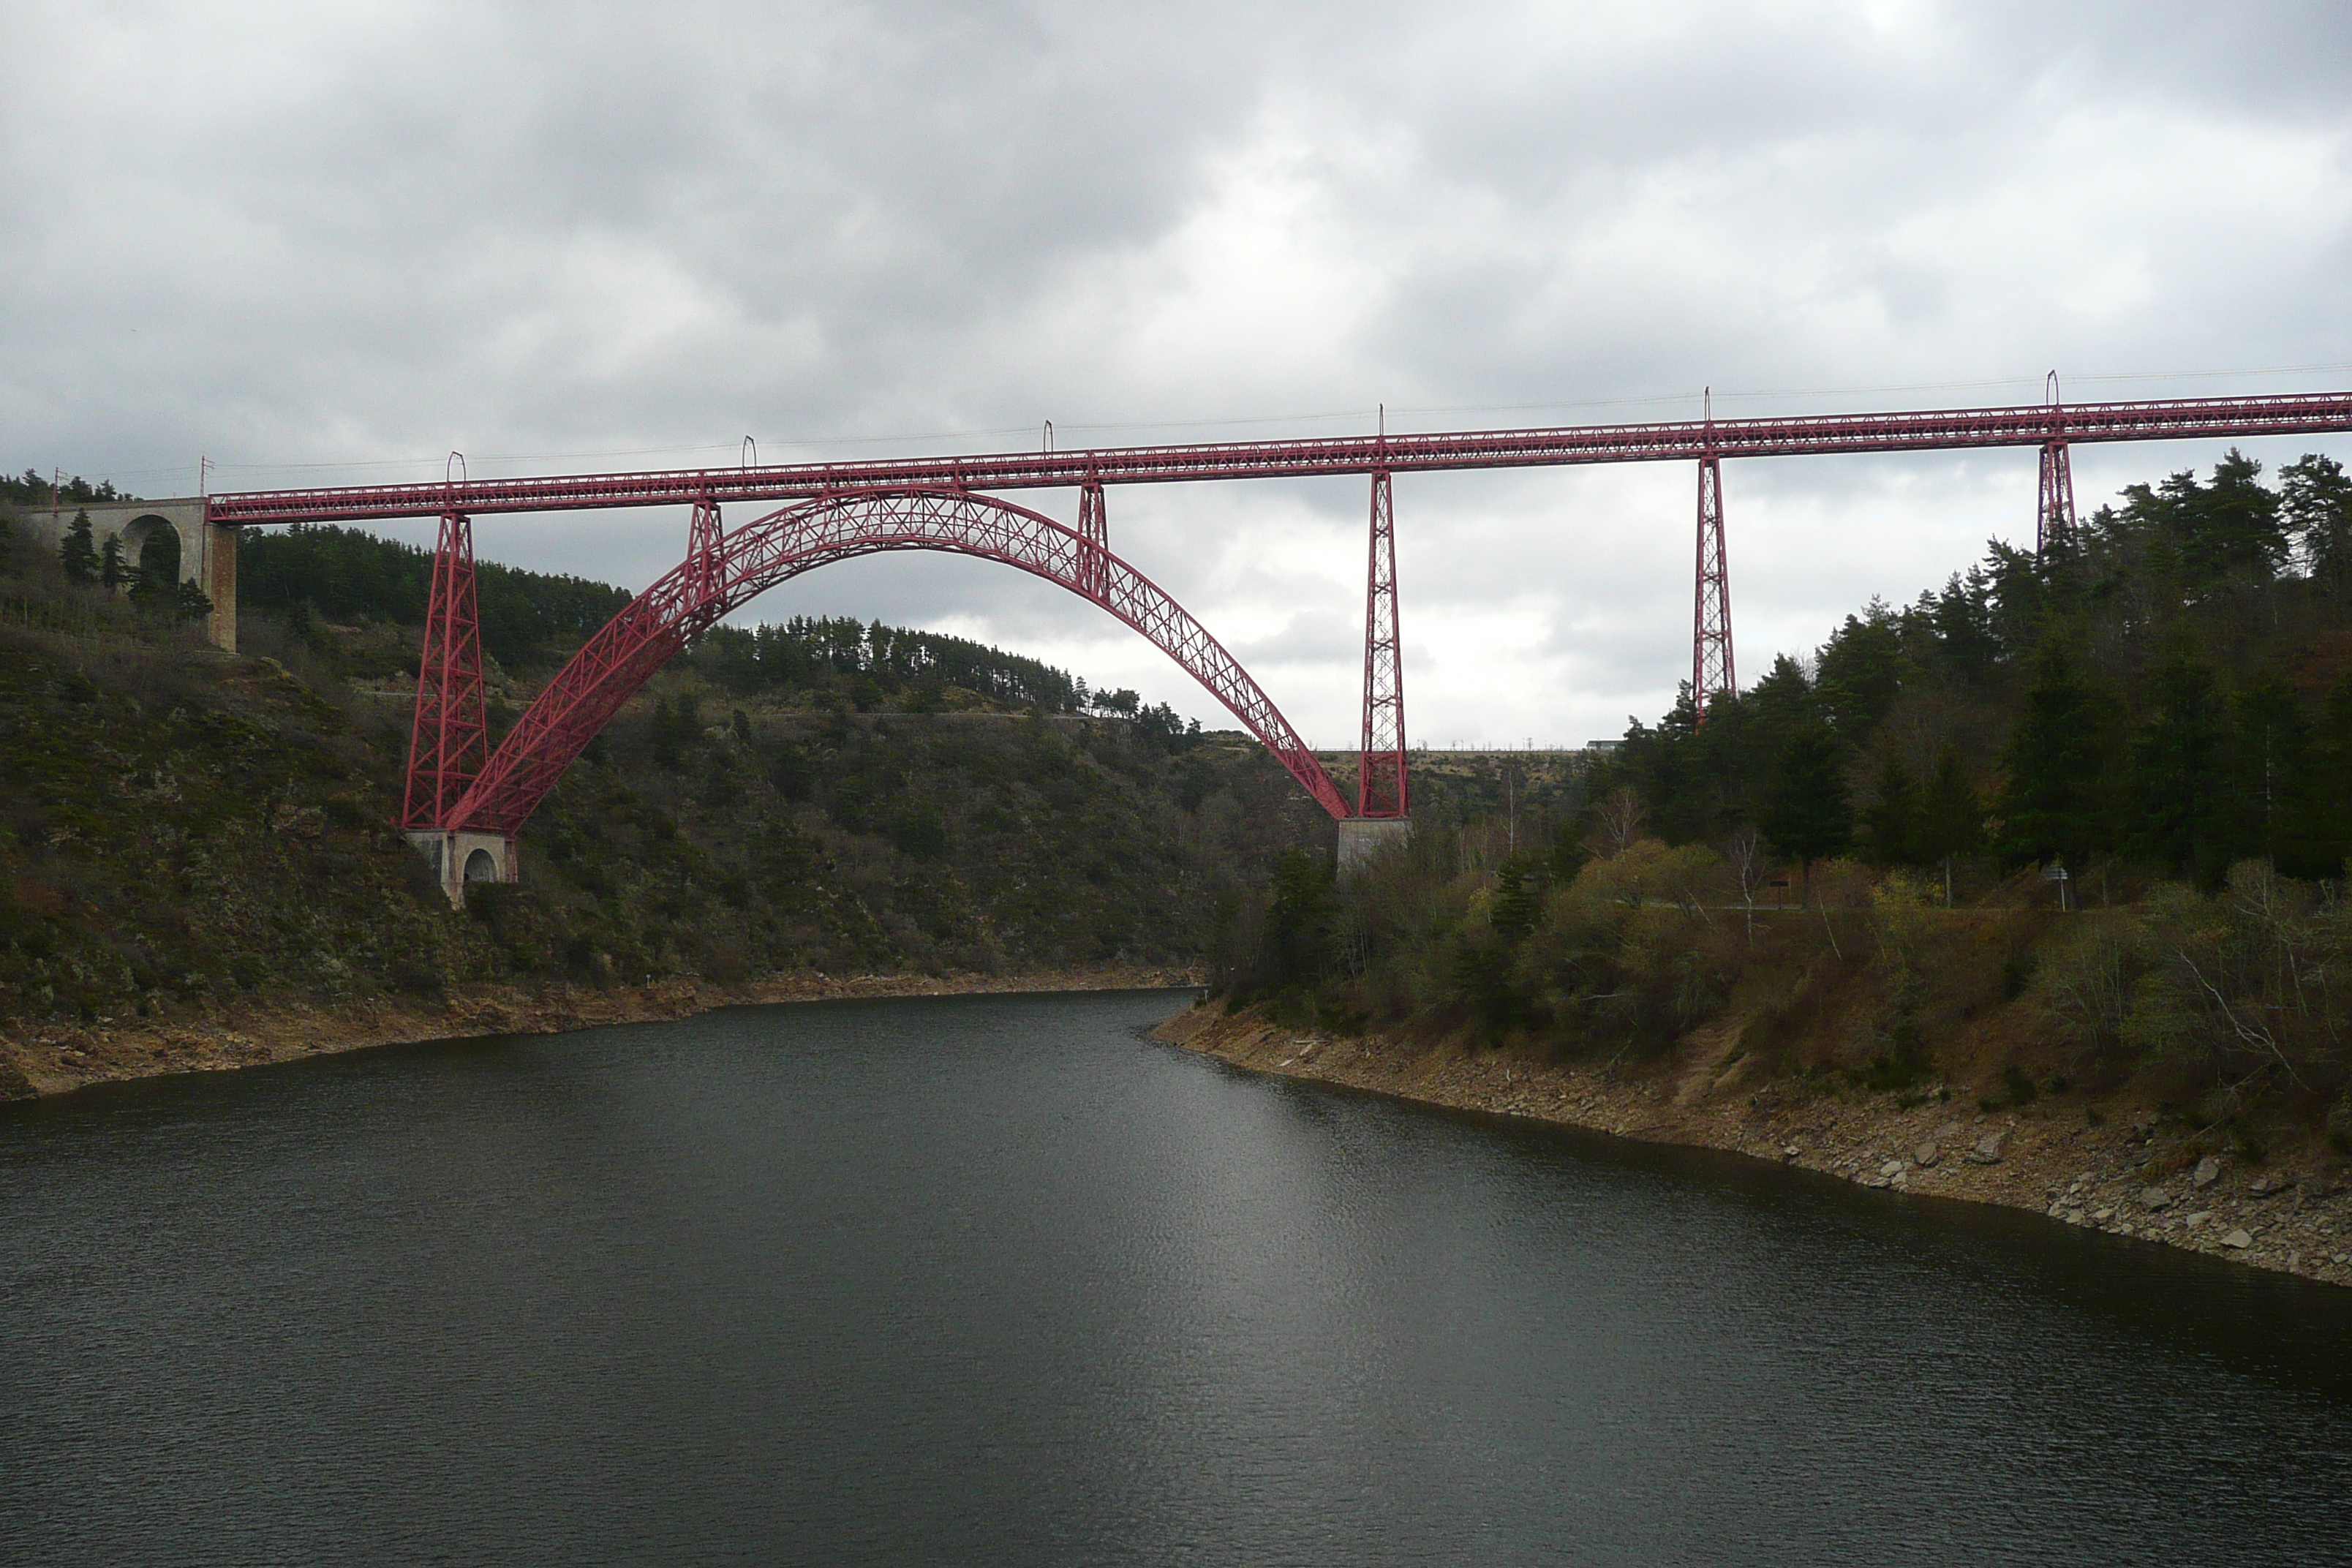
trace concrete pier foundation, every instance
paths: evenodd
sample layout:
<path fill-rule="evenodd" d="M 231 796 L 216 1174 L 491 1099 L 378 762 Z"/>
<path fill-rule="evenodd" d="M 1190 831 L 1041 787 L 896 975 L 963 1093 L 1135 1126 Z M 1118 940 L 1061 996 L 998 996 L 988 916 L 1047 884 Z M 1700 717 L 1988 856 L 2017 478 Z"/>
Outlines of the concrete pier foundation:
<path fill-rule="evenodd" d="M 417 829 L 407 831 L 407 839 L 425 858 L 453 907 L 463 908 L 467 886 L 480 883 L 511 883 L 520 879 L 514 843 L 509 837 L 491 833 Z"/>
<path fill-rule="evenodd" d="M 1337 872 L 1342 879 L 1363 869 L 1388 844 L 1400 844 L 1410 838 L 1412 825 L 1409 817 L 1384 818 L 1344 818 L 1338 822 Z"/>

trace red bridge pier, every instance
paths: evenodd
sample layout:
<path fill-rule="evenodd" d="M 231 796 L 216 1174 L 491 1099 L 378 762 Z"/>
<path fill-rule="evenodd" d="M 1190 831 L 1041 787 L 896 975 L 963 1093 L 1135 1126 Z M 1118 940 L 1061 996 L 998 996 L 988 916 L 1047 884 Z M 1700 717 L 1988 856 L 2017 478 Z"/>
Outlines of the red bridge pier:
<path fill-rule="evenodd" d="M 453 905 L 462 906 L 468 883 L 515 881 L 519 875 L 513 840 L 504 834 L 468 830 L 456 814 L 457 805 L 486 763 L 488 752 L 483 698 L 478 605 L 469 517 L 453 509 L 441 517 L 423 646 L 401 825 L 407 838 L 428 860 L 436 880 Z"/>
<path fill-rule="evenodd" d="M 1697 534 L 1693 661 L 1691 687 L 1696 723 L 1704 723 L 1713 702 L 1719 697 L 1738 695 L 1732 637 L 1730 595 L 1723 517 L 1719 458 L 1711 452 L 1699 459 Z"/>
<path fill-rule="evenodd" d="M 1408 750 L 1406 741 L 1395 557 L 1391 474 L 1383 468 L 1371 476 L 1363 700 L 1356 811 L 1338 821 L 1337 870 L 1343 877 L 1359 871 L 1387 845 L 1411 837 Z"/>

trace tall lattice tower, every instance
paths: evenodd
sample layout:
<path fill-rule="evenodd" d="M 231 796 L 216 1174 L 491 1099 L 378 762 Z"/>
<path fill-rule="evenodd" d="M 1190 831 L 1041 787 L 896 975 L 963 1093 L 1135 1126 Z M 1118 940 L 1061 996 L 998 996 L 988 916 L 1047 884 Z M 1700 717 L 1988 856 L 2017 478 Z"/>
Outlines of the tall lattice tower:
<path fill-rule="evenodd" d="M 2071 549 L 2075 541 L 2076 520 L 2068 443 L 2062 438 L 2053 438 L 2042 446 L 2037 510 L 2037 557 L 2054 550 Z"/>
<path fill-rule="evenodd" d="M 1704 723 L 1710 705 L 1717 696 L 1738 693 L 1722 506 L 1719 458 L 1711 452 L 1702 458 L 1699 466 L 1692 690 L 1698 721 Z"/>
<path fill-rule="evenodd" d="M 2070 550 L 2075 542 L 2076 520 L 2064 409 L 2056 370 L 2049 371 L 2045 382 L 2045 405 L 2049 414 L 2048 436 L 2042 445 L 2037 507 L 2037 560 L 2053 550 Z"/>
<path fill-rule="evenodd" d="M 488 754 L 474 562 L 468 517 L 453 510 L 441 517 L 423 646 L 401 826 L 410 829 L 450 829 L 464 826 L 450 820 L 457 805 L 486 763 Z"/>
<path fill-rule="evenodd" d="M 1409 795 L 1391 475 L 1384 469 L 1372 475 L 1363 710 L 1356 815 L 1368 818 L 1409 817 Z"/>

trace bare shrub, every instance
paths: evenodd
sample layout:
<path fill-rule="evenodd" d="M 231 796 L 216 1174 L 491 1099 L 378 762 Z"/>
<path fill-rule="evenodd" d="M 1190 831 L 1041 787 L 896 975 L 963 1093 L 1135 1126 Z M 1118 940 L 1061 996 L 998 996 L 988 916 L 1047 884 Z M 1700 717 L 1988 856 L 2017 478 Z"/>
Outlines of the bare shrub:
<path fill-rule="evenodd" d="M 1638 795 L 1629 787 L 1620 787 L 1594 808 L 1595 826 L 1605 858 L 1612 858 L 1623 854 L 1641 839 L 1646 822 L 1646 811 Z"/>

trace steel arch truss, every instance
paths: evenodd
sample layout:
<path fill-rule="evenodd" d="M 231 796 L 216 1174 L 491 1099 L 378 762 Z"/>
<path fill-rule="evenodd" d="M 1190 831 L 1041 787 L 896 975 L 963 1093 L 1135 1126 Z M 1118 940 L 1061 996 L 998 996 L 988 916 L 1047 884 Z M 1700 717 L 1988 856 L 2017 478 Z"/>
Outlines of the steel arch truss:
<path fill-rule="evenodd" d="M 1093 602 L 1152 642 L 1216 697 L 1335 819 L 1349 816 L 1348 806 L 1322 765 L 1243 666 L 1171 596 L 1103 546 L 1097 510 L 1093 537 L 995 498 L 952 489 L 834 493 L 785 509 L 727 533 L 698 515 L 688 560 L 623 608 L 550 682 L 499 746 L 442 826 L 514 835 L 596 733 L 660 667 L 729 613 L 794 575 L 832 563 L 889 551 L 941 551 L 1002 562 L 1059 585 Z"/>

